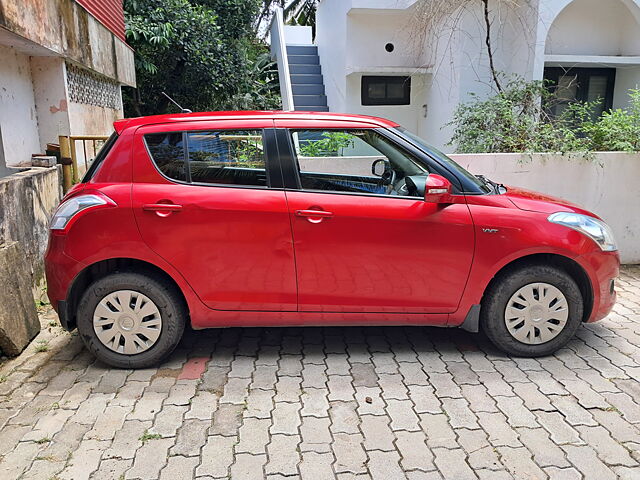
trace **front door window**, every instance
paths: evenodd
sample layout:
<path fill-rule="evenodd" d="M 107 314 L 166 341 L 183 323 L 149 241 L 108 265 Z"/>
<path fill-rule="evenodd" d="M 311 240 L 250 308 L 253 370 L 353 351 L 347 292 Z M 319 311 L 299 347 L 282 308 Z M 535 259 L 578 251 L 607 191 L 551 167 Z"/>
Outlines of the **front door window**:
<path fill-rule="evenodd" d="M 343 192 L 397 196 L 420 196 L 419 192 L 413 188 L 420 178 L 424 180 L 429 173 L 424 165 L 420 163 L 411 155 L 374 130 L 292 130 L 292 139 L 298 163 L 301 186 L 303 190 Z M 413 180 L 407 181 L 408 176 Z"/>

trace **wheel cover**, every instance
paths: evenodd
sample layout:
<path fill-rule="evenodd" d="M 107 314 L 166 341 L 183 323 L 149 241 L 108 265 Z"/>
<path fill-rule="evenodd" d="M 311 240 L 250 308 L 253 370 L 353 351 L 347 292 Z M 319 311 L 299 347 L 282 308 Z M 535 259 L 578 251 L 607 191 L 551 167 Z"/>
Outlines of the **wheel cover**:
<path fill-rule="evenodd" d="M 162 320 L 159 309 L 153 301 L 142 293 L 131 290 L 119 290 L 106 295 L 96 306 L 93 317 L 93 328 L 100 342 L 109 349 L 120 354 L 131 355 L 138 354 L 146 351 L 156 343 L 162 331 Z"/>
<path fill-rule="evenodd" d="M 568 303 L 563 293 L 556 287 L 547 283 L 531 283 L 520 288 L 512 295 L 506 305 L 504 319 L 507 328 L 512 337 L 522 343 L 531 345 L 545 343 L 553 339 L 562 332 L 567 322 L 569 313 Z"/>

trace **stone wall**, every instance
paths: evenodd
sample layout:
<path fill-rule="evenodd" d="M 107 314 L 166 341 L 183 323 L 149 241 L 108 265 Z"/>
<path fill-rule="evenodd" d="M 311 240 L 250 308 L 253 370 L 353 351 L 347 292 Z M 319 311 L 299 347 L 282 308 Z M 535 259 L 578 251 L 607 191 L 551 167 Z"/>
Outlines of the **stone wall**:
<path fill-rule="evenodd" d="M 60 167 L 42 168 L 34 167 L 0 178 L 0 245 L 18 241 L 30 267 L 31 284 L 35 286 L 42 280 L 44 274 L 43 259 L 48 239 L 48 225 L 52 214 L 59 203 L 61 196 L 61 174 Z"/>
<path fill-rule="evenodd" d="M 467 154 L 450 156 L 457 162 L 474 174 L 482 174 L 497 182 L 529 189 L 559 197 L 581 206 L 597 214 L 611 226 L 619 246 L 622 263 L 640 264 L 640 189 L 638 185 L 640 181 L 640 153 L 598 152 L 590 156 L 582 157 L 574 155 L 542 154 Z"/>

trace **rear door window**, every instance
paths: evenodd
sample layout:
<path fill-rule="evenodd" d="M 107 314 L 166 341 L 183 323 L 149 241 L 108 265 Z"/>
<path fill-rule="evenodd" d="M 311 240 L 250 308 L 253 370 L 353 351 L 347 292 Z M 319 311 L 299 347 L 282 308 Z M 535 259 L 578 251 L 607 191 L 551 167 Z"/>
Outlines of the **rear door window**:
<path fill-rule="evenodd" d="M 225 184 L 267 187 L 266 168 L 262 132 L 255 130 L 245 130 L 229 131 L 188 132 L 188 141 L 188 162 L 191 181 L 198 183 Z"/>
<path fill-rule="evenodd" d="M 157 168 L 169 179 L 181 181 L 187 181 L 187 175 L 185 167 L 185 151 L 183 141 L 185 135 L 181 132 L 168 132 L 166 133 L 158 133 L 148 134 L 144 136 L 149 152 Z"/>
<path fill-rule="evenodd" d="M 268 186 L 262 130 L 220 130 L 218 131 L 200 131 L 160 133 L 148 134 L 144 136 L 149 152 L 157 168 L 169 179 L 190 183 L 220 185 L 231 185 L 255 187 L 264 187 Z"/>

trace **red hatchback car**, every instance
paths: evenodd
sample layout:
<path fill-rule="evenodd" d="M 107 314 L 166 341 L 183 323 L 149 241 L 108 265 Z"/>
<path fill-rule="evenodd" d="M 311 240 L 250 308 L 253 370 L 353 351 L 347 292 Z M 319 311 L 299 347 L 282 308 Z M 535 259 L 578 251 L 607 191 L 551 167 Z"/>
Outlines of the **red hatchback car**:
<path fill-rule="evenodd" d="M 468 173 L 456 163 L 392 121 L 364 116 L 299 112 L 220 112 L 155 116 L 117 121 L 113 133 L 79 184 L 68 193 L 52 218 L 46 265 L 49 297 L 66 330 L 77 328 L 88 348 L 107 364 L 130 368 L 154 365 L 176 348 L 187 322 L 195 329 L 238 326 L 330 325 L 435 325 L 483 331 L 499 348 L 513 355 L 546 356 L 568 342 L 582 322 L 593 322 L 606 316 L 615 302 L 614 280 L 619 270 L 619 255 L 609 227 L 597 216 L 565 201 L 502 185 Z"/>

